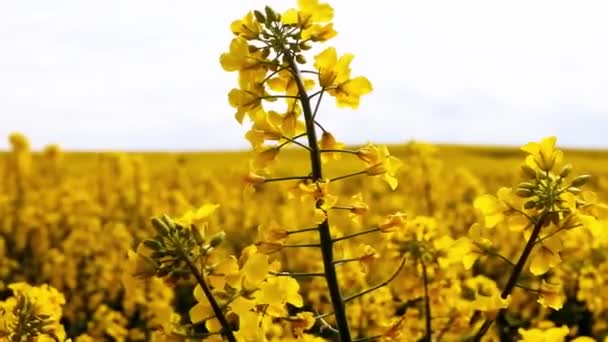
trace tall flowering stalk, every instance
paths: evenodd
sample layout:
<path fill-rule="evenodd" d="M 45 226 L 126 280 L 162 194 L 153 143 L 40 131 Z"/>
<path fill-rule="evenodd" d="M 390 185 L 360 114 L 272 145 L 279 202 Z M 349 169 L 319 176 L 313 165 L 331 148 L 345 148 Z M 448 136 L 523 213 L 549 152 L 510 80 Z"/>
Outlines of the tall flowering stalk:
<path fill-rule="evenodd" d="M 255 185 L 279 181 L 298 181 L 291 194 L 305 201 L 309 199 L 313 208 L 315 227 L 294 230 L 278 229 L 266 233 L 257 245 L 270 252 L 286 247 L 319 247 L 322 253 L 323 275 L 326 279 L 337 327 L 330 329 L 337 333 L 341 341 L 352 341 L 345 306 L 346 302 L 360 295 L 343 297 L 335 266 L 334 245 L 340 241 L 363 234 L 381 230 L 376 228 L 339 238 L 332 237 L 328 216 L 330 209 L 346 209 L 357 215 L 367 211 L 367 205 L 346 207 L 337 205 L 338 198 L 330 193 L 330 183 L 347 178 L 362 175 L 383 177 L 393 189 L 398 185 L 394 175 L 399 162 L 390 155 L 386 147 L 369 145 L 358 150 L 347 150 L 318 121 L 320 103 L 325 94 L 335 98 L 338 107 L 358 108 L 361 96 L 371 92 L 372 86 L 368 79 L 362 76 L 351 77 L 350 63 L 353 58 L 352 54 L 338 55 L 334 47 L 327 48 L 314 57 L 314 69 L 308 69 L 305 54 L 316 43 L 326 42 L 337 34 L 333 27 L 333 8 L 314 0 L 300 0 L 298 9 L 290 9 L 281 14 L 269 7 L 262 11 L 248 12 L 243 19 L 232 22 L 231 29 L 236 37 L 231 42 L 229 51 L 221 55 L 220 61 L 225 71 L 237 71 L 239 75 L 239 87 L 231 90 L 228 96 L 231 106 L 237 110 L 235 117 L 241 124 L 246 116 L 252 123 L 252 128 L 245 134 L 257 154 L 251 164 L 251 173 L 246 177 L 250 191 Z M 310 160 L 311 173 L 305 175 L 269 178 L 270 166 L 276 159 L 281 150 L 290 144 L 307 150 Z M 350 154 L 362 160 L 365 165 L 361 171 L 326 179 L 323 170 L 323 163 L 333 158 L 338 158 L 342 154 Z M 314 230 L 318 232 L 319 243 L 290 246 L 284 241 L 288 235 Z M 278 111 L 266 108 L 266 102 L 273 102 L 280 99 L 284 100 L 286 106 Z"/>
<path fill-rule="evenodd" d="M 562 308 L 565 298 L 562 293 L 561 284 L 543 280 L 538 290 L 531 288 L 520 280 L 527 264 L 531 274 L 535 276 L 543 276 L 562 262 L 560 255 L 564 244 L 564 233 L 580 227 L 586 230 L 593 236 L 599 236 L 603 228 L 597 217 L 597 210 L 606 206 L 598 202 L 594 192 L 581 190 L 590 178 L 589 174 L 572 177 L 572 165 L 563 163 L 563 152 L 555 148 L 556 137 L 543 138 L 539 143 L 531 142 L 521 148 L 528 154 L 522 167 L 522 175 L 524 179 L 516 188 L 501 188 L 496 196 L 484 195 L 476 199 L 474 205 L 483 214 L 485 227 L 493 228 L 499 225 L 504 226 L 514 232 L 522 234 L 526 242 L 516 262 L 511 264 L 512 268 L 500 296 L 505 304 L 497 313 L 504 313 L 511 294 L 516 287 L 536 293 L 540 304 L 558 310 Z M 475 225 L 471 230 L 471 235 L 478 247 L 487 250 L 490 243 L 490 233 Z M 472 339 L 479 342 L 492 325 L 497 315 L 496 311 L 487 317 Z"/>

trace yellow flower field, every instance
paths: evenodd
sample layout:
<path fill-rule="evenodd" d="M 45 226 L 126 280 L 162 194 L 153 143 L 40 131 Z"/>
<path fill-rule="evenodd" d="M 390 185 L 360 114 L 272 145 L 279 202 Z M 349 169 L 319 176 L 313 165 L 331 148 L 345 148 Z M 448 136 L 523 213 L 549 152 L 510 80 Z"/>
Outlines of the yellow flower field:
<path fill-rule="evenodd" d="M 208 279 L 217 291 L 231 272 L 261 279 L 281 272 L 322 273 L 322 264 L 318 247 L 292 248 L 287 246 L 314 242 L 317 238 L 314 231 L 291 235 L 285 232 L 312 225 L 315 216 L 288 192 L 298 181 L 264 185 L 251 194 L 244 189 L 249 153 L 64 153 L 52 146 L 39 153 L 31 153 L 23 136 L 14 135 L 12 152 L 1 156 L 2 183 L 0 205 L 2 224 L 2 332 L 7 339 L 18 327 L 20 299 L 34 302 L 26 308 L 34 315 L 47 315 L 38 331 L 63 340 L 67 335 L 77 341 L 107 341 L 182 340 L 208 331 L 199 321 L 214 315 L 199 305 L 207 303 L 190 276 L 180 280 L 140 279 L 131 275 L 146 272 L 145 264 L 137 263 L 137 243 L 155 234 L 149 218 L 163 214 L 204 225 L 207 238 L 223 230 L 226 237 L 213 258 L 226 265 L 228 274 Z M 389 148 L 403 164 L 396 175 L 399 185 L 394 192 L 381 178 L 359 176 L 332 185 L 332 193 L 341 198 L 331 214 L 333 235 L 338 238 L 379 225 L 388 232 L 364 234 L 335 246 L 335 259 L 352 260 L 336 267 L 345 298 L 385 281 L 398 269 L 401 256 L 406 255 L 405 265 L 389 284 L 346 303 L 352 337 L 379 336 L 384 340 L 415 341 L 425 336 L 425 298 L 421 267 L 411 249 L 417 242 L 429 245 L 427 276 L 433 340 L 458 340 L 473 333 L 483 319 L 505 305 L 498 295 L 522 249 L 526 231 L 516 231 L 502 220 L 493 228 L 480 228 L 488 244 L 465 244 L 463 238 L 473 239 L 473 227 L 484 224 L 484 210 L 474 208 L 485 194 L 495 194 L 501 186 L 517 184 L 525 152 L 511 148 L 436 146 L 414 142 Z M 542 260 L 546 249 L 549 271 L 536 277 L 532 268 L 524 271 L 508 302 L 509 310 L 497 316 L 504 334 L 532 341 L 553 334 L 604 337 L 607 327 L 604 269 L 608 268 L 604 220 L 596 235 L 579 228 L 564 231 L 557 254 L 547 246 L 537 246 L 532 257 Z M 267 300 L 266 314 L 258 318 L 267 341 L 331 339 L 332 316 L 314 321 L 313 317 L 332 311 L 323 277 L 269 277 L 259 292 Z M 596 192 L 600 200 L 608 197 L 608 151 L 565 151 L 566 159 L 576 166 L 572 173 L 593 175 L 584 188 Z M 276 175 L 295 175 L 307 167 L 307 154 L 287 149 L 276 163 Z M 346 155 L 328 166 L 328 175 L 340 175 L 359 166 L 358 157 Z M 244 299 L 231 309 L 243 317 L 251 316 L 253 303 Z M 390 221 L 387 215 L 403 212 L 403 219 Z M 496 339 L 499 331 L 491 329 L 487 336 Z"/>

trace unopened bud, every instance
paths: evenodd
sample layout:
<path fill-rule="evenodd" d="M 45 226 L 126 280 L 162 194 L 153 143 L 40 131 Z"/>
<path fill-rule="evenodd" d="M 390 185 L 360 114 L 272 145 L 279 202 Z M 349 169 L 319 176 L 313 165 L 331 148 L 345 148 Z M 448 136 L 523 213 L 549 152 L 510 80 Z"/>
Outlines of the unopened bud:
<path fill-rule="evenodd" d="M 297 63 L 302 64 L 306 64 L 306 60 L 304 56 L 302 54 L 298 54 L 295 59 Z"/>
<path fill-rule="evenodd" d="M 522 188 L 532 190 L 536 188 L 537 186 L 536 184 L 529 182 L 522 182 L 519 184 L 519 188 Z"/>
<path fill-rule="evenodd" d="M 524 208 L 527 209 L 531 209 L 535 208 L 537 204 L 536 201 L 532 200 L 528 201 L 524 203 Z"/>
<path fill-rule="evenodd" d="M 262 49 L 262 56 L 261 54 L 262 59 L 267 59 L 270 54 L 270 49 L 266 47 Z M 274 65 L 273 63 L 272 65 Z"/>
<path fill-rule="evenodd" d="M 571 185 L 573 187 L 578 187 L 582 186 L 588 182 L 588 180 L 592 177 L 589 175 L 580 175 L 578 176 L 572 180 Z"/>
<path fill-rule="evenodd" d="M 267 6 L 266 5 L 265 10 L 266 17 L 270 22 L 277 21 L 277 18 L 278 20 L 276 13 L 271 7 Z"/>
<path fill-rule="evenodd" d="M 257 21 L 261 23 L 265 23 L 266 22 L 266 18 L 264 16 L 260 11 L 256 10 L 254 12 L 254 16 L 255 16 Z"/>
<path fill-rule="evenodd" d="M 329 132 L 325 131 L 323 133 L 319 144 L 322 149 L 332 149 L 336 148 L 337 142 L 334 136 Z"/>
<path fill-rule="evenodd" d="M 224 231 L 220 231 L 212 236 L 209 242 L 210 247 L 216 247 L 220 245 L 225 239 L 225 237 L 226 235 Z"/>
<path fill-rule="evenodd" d="M 162 245 L 159 241 L 152 239 L 147 239 L 149 240 L 144 240 L 143 243 L 146 247 L 150 248 L 151 250 L 158 251 L 162 249 Z"/>
<path fill-rule="evenodd" d="M 537 175 L 536 170 L 533 169 L 533 168 L 526 164 L 525 164 L 521 166 L 521 169 L 524 175 L 525 176 L 529 178 L 536 178 Z"/>
<path fill-rule="evenodd" d="M 572 165 L 570 164 L 565 164 L 561 169 L 559 175 L 562 178 L 566 178 L 570 173 L 572 169 Z"/>
<path fill-rule="evenodd" d="M 163 237 L 168 235 L 170 231 L 170 228 L 166 225 L 164 221 L 160 219 L 155 217 L 156 218 L 152 218 L 151 222 L 158 235 Z"/>
<path fill-rule="evenodd" d="M 192 234 L 197 244 L 201 245 L 204 244 L 204 238 L 202 234 L 200 229 L 193 224 L 191 227 Z"/>
<path fill-rule="evenodd" d="M 567 191 L 573 194 L 579 194 L 582 190 L 580 188 L 571 186 L 571 187 L 568 188 Z"/>
<path fill-rule="evenodd" d="M 299 48 L 305 51 L 311 49 L 312 47 L 311 45 L 306 42 L 303 42 L 299 43 Z"/>
<path fill-rule="evenodd" d="M 515 193 L 518 196 L 523 198 L 527 198 L 533 196 L 534 194 L 530 189 L 526 188 L 518 188 Z"/>

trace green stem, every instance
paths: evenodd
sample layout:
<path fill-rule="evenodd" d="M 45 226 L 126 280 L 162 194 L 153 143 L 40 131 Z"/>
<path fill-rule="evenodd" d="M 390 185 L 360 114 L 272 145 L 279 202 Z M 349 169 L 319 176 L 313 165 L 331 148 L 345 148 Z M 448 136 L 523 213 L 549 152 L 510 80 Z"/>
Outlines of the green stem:
<path fill-rule="evenodd" d="M 264 181 L 265 183 L 281 181 L 296 180 L 301 180 L 310 179 L 310 177 L 308 176 L 291 176 L 289 177 L 285 177 L 266 179 Z"/>
<path fill-rule="evenodd" d="M 213 295 L 205 280 L 203 276 L 199 270 L 194 263 L 186 253 L 183 253 L 183 258 L 190 270 L 201 287 L 210 304 L 215 315 L 222 327 L 222 335 L 230 342 L 237 342 L 229 323 L 220 306 Z"/>
<path fill-rule="evenodd" d="M 431 315 L 430 300 L 428 286 L 428 278 L 427 269 L 425 264 L 422 260 L 421 262 L 423 277 L 424 294 L 425 314 L 425 321 L 426 335 L 424 341 L 431 342 L 432 332 L 431 321 L 432 317 Z"/>
<path fill-rule="evenodd" d="M 339 332 L 339 340 L 342 342 L 352 342 L 344 303 L 338 281 L 335 266 L 333 263 L 333 245 L 328 218 L 318 225 L 325 276 L 328 285 L 330 297 L 334 311 L 337 325 Z M 313 181 L 319 181 L 323 179 L 321 157 L 317 139 L 314 120 L 310 100 L 307 93 L 298 67 L 291 54 L 287 54 L 287 59 L 290 67 L 295 74 L 294 78 L 298 88 L 298 93 L 302 107 L 305 120 L 308 143 L 310 150 L 310 157 Z M 317 201 L 316 207 L 321 208 L 321 201 Z"/>
<path fill-rule="evenodd" d="M 286 136 L 282 136 L 281 138 L 286 140 L 303 148 L 307 150 L 309 150 L 311 149 L 307 146 L 297 141 Z"/>
<path fill-rule="evenodd" d="M 377 227 L 369 229 L 348 235 L 347 235 L 333 239 L 334 244 L 335 243 L 344 240 L 356 237 L 357 236 L 358 236 L 375 232 L 380 231 L 380 228 Z"/>
<path fill-rule="evenodd" d="M 547 212 L 543 212 L 535 223 L 533 230 L 529 239 L 527 242 L 521 255 L 514 267 L 506 284 L 506 285 L 501 294 L 501 298 L 505 299 L 509 296 L 516 285 L 519 277 L 522 272 L 527 260 L 531 253 L 533 248 L 547 217 Z M 477 333 L 473 338 L 473 342 L 479 342 L 489 329 L 494 321 L 494 319 L 486 319 Z M 497 316 L 504 313 L 505 309 L 501 309 Z"/>
<path fill-rule="evenodd" d="M 313 231 L 318 231 L 318 227 L 313 227 L 309 228 L 305 228 L 296 230 L 292 230 L 287 232 L 288 235 L 296 234 Z"/>
<path fill-rule="evenodd" d="M 332 149 L 323 149 L 319 151 L 322 153 L 344 153 L 358 155 L 358 152 L 356 151 L 350 150 Z"/>
<path fill-rule="evenodd" d="M 400 265 L 396 271 L 391 277 L 384 281 L 374 286 L 353 295 L 344 298 L 345 303 L 353 300 L 367 294 L 387 285 L 393 280 L 394 280 L 403 268 L 407 259 L 403 258 Z"/>
<path fill-rule="evenodd" d="M 344 179 L 357 176 L 362 175 L 367 173 L 367 170 L 363 170 L 357 172 L 345 175 L 340 176 L 330 179 L 330 182 L 333 182 Z"/>

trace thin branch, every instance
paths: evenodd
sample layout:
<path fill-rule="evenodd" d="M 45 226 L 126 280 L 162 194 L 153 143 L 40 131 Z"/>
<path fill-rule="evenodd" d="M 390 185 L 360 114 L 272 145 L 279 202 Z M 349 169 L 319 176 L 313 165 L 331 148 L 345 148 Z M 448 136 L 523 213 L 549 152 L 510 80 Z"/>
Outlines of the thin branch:
<path fill-rule="evenodd" d="M 346 259 L 336 260 L 334 261 L 334 265 L 337 265 L 352 262 L 359 261 L 362 259 L 358 258 L 348 258 Z"/>
<path fill-rule="evenodd" d="M 373 341 L 375 340 L 383 337 L 383 335 L 377 335 L 375 336 L 365 337 L 353 340 L 353 342 L 364 342 Z"/>
<path fill-rule="evenodd" d="M 445 334 L 446 333 L 448 332 L 450 328 L 453 324 L 456 319 L 457 316 L 451 316 L 449 320 L 445 326 L 440 330 L 437 336 L 436 341 L 440 342 Z"/>
<path fill-rule="evenodd" d="M 328 209 L 337 210 L 345 210 L 350 211 L 354 209 L 354 207 L 350 206 L 334 206 Z"/>
<path fill-rule="evenodd" d="M 348 235 L 346 235 L 341 237 L 335 238 L 333 240 L 334 243 L 344 240 L 356 237 L 357 236 L 358 236 L 375 232 L 380 231 L 381 229 L 377 227 L 369 229 Z"/>
<path fill-rule="evenodd" d="M 340 333 L 340 331 L 335 328 L 330 324 L 326 321 L 324 319 L 320 318 L 319 320 L 322 324 L 322 327 L 321 325 L 320 330 L 324 330 L 326 329 L 335 334 L 339 335 Z"/>
<path fill-rule="evenodd" d="M 273 178 L 263 180 L 265 183 L 281 181 L 294 180 L 300 180 L 311 179 L 311 177 L 309 176 L 291 176 L 287 177 Z"/>
<path fill-rule="evenodd" d="M 302 133 L 302 134 L 297 135 L 291 138 L 287 141 L 277 146 L 279 149 L 283 147 L 288 144 L 294 140 L 298 139 L 302 137 L 306 136 L 306 133 Z"/>
<path fill-rule="evenodd" d="M 501 294 L 501 298 L 506 299 L 515 286 L 520 275 L 531 252 L 540 233 L 540 231 L 548 216 L 548 212 L 544 211 L 535 223 L 530 237 L 526 244 L 522 253 L 512 271 L 504 289 Z M 495 319 L 487 318 L 473 338 L 473 342 L 480 342 L 483 337 L 492 325 Z M 505 311 L 504 307 L 503 309 L 499 310 L 499 314 Z"/>
<path fill-rule="evenodd" d="M 517 287 L 523 289 L 527 291 L 535 293 L 538 293 L 542 290 L 538 289 L 530 288 L 530 287 L 517 283 L 516 282 L 515 287 Z"/>
<path fill-rule="evenodd" d="M 236 338 L 232 331 L 229 323 L 220 306 L 213 295 L 204 278 L 202 274 L 188 255 L 183 250 L 182 252 L 183 260 L 185 261 L 188 267 L 201 287 L 211 306 L 216 318 L 220 323 L 223 328 L 222 335 L 230 342 L 237 342 Z"/>
<path fill-rule="evenodd" d="M 314 119 L 314 124 L 320 128 L 323 132 L 327 132 L 327 131 L 320 123 L 315 120 Z"/>
<path fill-rule="evenodd" d="M 323 89 L 321 90 L 320 90 L 308 96 L 309 101 L 310 100 L 319 95 L 323 92 L 324 92 L 324 89 Z"/>
<path fill-rule="evenodd" d="M 298 97 L 293 95 L 270 95 L 266 96 L 260 96 L 257 98 L 262 99 L 277 99 L 281 98 L 294 99 L 298 99 Z"/>
<path fill-rule="evenodd" d="M 287 141 L 297 145 L 309 151 L 310 151 L 310 148 L 307 146 L 297 141 L 286 136 L 281 136 L 281 138 L 287 140 Z M 283 146 L 285 145 L 280 145 Z"/>
<path fill-rule="evenodd" d="M 335 314 L 332 310 L 332 312 L 324 313 L 325 314 L 320 314 L 314 317 L 315 320 L 320 319 L 334 315 Z"/>
<path fill-rule="evenodd" d="M 432 317 L 431 313 L 430 300 L 428 286 L 428 280 L 427 269 L 425 264 L 422 260 L 421 263 L 423 275 L 424 296 L 425 312 L 425 323 L 426 335 L 424 341 L 431 342 L 432 335 L 431 318 Z"/>
<path fill-rule="evenodd" d="M 403 268 L 405 264 L 407 258 L 403 258 L 401 263 L 396 271 L 391 277 L 384 281 L 372 287 L 362 291 L 358 293 L 347 297 L 343 299 L 343 302 L 346 303 L 378 289 L 389 284 L 393 279 L 395 279 L 400 272 Z"/>
<path fill-rule="evenodd" d="M 358 155 L 358 152 L 356 151 L 350 150 L 332 149 L 321 149 L 320 152 L 323 153 L 345 153 L 349 154 Z"/>
<path fill-rule="evenodd" d="M 324 91 L 324 89 L 323 88 L 320 92 L 319 97 L 317 100 L 313 114 L 312 119 L 315 120 L 316 120 L 316 118 L 321 101 L 323 97 Z"/>
<path fill-rule="evenodd" d="M 330 182 L 332 182 L 348 178 L 365 174 L 367 173 L 367 170 L 363 170 L 354 173 L 341 176 L 340 176 L 330 179 Z"/>
<path fill-rule="evenodd" d="M 312 228 L 307 228 L 295 230 L 289 231 L 286 233 L 289 235 L 296 234 L 313 231 L 318 231 L 318 227 L 310 227 Z"/>
<path fill-rule="evenodd" d="M 473 243 L 479 248 L 486 254 L 489 256 L 492 256 L 497 257 L 502 260 L 506 263 L 513 267 L 516 265 L 512 262 L 506 257 L 488 248 L 477 242 Z"/>
<path fill-rule="evenodd" d="M 275 75 L 284 70 L 288 70 L 289 69 L 285 67 L 281 67 L 276 70 L 272 72 L 267 76 L 259 83 L 263 84 L 267 82 L 267 81 Z"/>
<path fill-rule="evenodd" d="M 574 224 L 576 225 L 568 226 L 563 226 L 552 232 L 546 235 L 541 238 L 537 239 L 538 240 L 534 243 L 536 244 L 540 243 L 545 240 L 551 237 L 559 232 L 564 230 L 576 228 L 582 226 L 582 224 Z"/>
<path fill-rule="evenodd" d="M 325 273 L 316 273 L 296 272 L 291 272 L 285 271 L 283 272 L 269 272 L 269 274 L 276 276 L 281 276 L 300 277 L 323 277 Z"/>
<path fill-rule="evenodd" d="M 322 246 L 321 245 L 317 243 L 318 244 L 314 244 L 310 243 L 312 244 L 286 244 L 281 246 L 284 248 L 300 248 L 309 247 L 313 247 L 317 248 Z"/>

